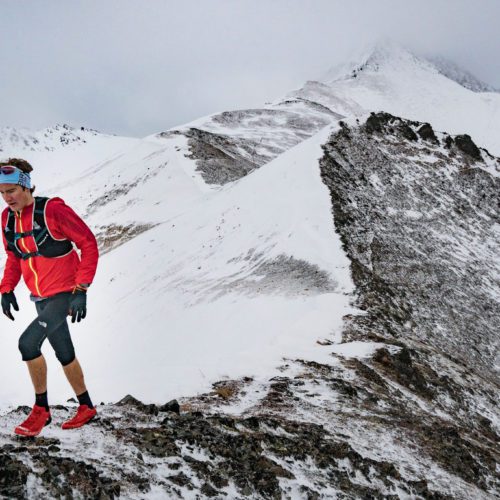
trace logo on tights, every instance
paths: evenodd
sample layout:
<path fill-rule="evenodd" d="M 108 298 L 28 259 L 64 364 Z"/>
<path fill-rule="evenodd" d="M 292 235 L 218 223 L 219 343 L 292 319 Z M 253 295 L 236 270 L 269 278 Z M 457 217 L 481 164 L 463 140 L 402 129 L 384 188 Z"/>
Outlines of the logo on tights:
<path fill-rule="evenodd" d="M 46 322 L 38 321 L 38 322 L 41 326 L 45 328 L 47 327 L 47 323 Z"/>

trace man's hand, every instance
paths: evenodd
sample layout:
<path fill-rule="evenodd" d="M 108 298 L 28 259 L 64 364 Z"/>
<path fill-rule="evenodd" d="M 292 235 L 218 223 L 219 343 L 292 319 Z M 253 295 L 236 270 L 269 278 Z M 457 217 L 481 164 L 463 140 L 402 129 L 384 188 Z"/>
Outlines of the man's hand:
<path fill-rule="evenodd" d="M 69 301 L 69 310 L 68 315 L 72 316 L 71 322 L 74 323 L 75 321 L 79 322 L 86 317 L 86 289 L 77 286 L 73 291 Z"/>
<path fill-rule="evenodd" d="M 14 318 L 11 312 L 10 306 L 12 305 L 15 311 L 19 311 L 19 307 L 14 293 L 13 291 L 6 293 L 2 294 L 1 302 L 3 313 L 10 319 L 14 321 Z"/>

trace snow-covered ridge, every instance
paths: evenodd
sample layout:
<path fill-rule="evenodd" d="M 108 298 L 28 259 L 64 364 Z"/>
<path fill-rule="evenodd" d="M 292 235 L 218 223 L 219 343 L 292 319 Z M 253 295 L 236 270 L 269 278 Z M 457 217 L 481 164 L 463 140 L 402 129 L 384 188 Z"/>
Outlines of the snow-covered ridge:
<path fill-rule="evenodd" d="M 36 193 L 50 196 L 54 191 L 71 183 L 78 182 L 78 178 L 82 173 L 96 165 L 104 164 L 111 159 L 121 155 L 142 140 L 132 138 L 103 134 L 92 129 L 81 127 L 77 129 L 67 125 L 57 125 L 36 131 L 7 127 L 0 129 L 0 159 L 5 160 L 12 158 L 22 158 L 30 162 L 34 168 L 31 174 L 33 184 L 37 187 Z"/>
<path fill-rule="evenodd" d="M 0 153 L 7 152 L 11 150 L 22 152 L 30 152 L 53 151 L 58 148 L 73 145 L 77 145 L 86 143 L 89 137 L 94 137 L 100 133 L 89 128 L 81 127 L 78 129 L 65 124 L 58 124 L 53 127 L 48 127 L 34 132 L 24 128 L 18 128 L 6 127 L 0 128 Z"/>
<path fill-rule="evenodd" d="M 174 135 L 180 135 L 187 138 L 190 158 L 196 162 L 196 170 L 207 184 L 222 185 L 245 176 L 316 133 L 324 127 L 337 121 L 344 116 L 338 109 L 334 109 L 303 97 L 284 99 L 272 105 L 268 105 L 258 109 L 247 109 L 218 113 L 156 135 L 147 139 L 154 140 L 168 139 Z"/>

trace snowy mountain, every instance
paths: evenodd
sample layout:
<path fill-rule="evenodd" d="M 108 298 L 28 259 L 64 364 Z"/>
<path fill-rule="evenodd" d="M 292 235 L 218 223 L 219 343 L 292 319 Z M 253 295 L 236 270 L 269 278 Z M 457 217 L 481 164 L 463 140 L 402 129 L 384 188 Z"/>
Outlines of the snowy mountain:
<path fill-rule="evenodd" d="M 102 257 L 89 296 L 89 315 L 82 324 L 72 325 L 73 336 L 91 394 L 99 402 L 100 420 L 71 435 L 51 424 L 35 442 L 18 443 L 10 430 L 23 417 L 33 392 L 17 351 L 18 335 L 34 316 L 23 285 L 16 290 L 21 309 L 15 322 L 3 322 L 1 379 L 17 382 L 0 388 L 4 426 L 0 430 L 0 461 L 9 474 L 0 485 L 0 494 L 7 496 L 61 496 L 149 498 L 493 498 L 498 492 L 498 398 L 499 250 L 498 225 L 500 94 L 467 89 L 429 62 L 395 46 L 384 46 L 263 108 L 223 112 L 141 139 L 107 136 L 90 131 L 60 130 L 34 149 L 33 140 L 12 141 L 12 131 L 2 138 L 5 156 L 24 156 L 33 163 L 37 194 L 61 196 L 82 215 L 98 236 Z M 56 424 L 67 415 L 70 392 L 49 346 L 43 348 L 49 361 L 50 395 Z M 79 140 L 60 142 L 66 131 Z"/>

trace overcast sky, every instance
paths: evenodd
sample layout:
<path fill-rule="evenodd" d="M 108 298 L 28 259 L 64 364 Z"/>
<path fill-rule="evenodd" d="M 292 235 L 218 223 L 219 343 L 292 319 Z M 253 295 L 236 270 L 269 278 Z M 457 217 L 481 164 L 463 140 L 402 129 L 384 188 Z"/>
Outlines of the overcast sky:
<path fill-rule="evenodd" d="M 318 78 L 332 66 L 349 59 L 352 53 L 382 37 L 389 37 L 420 53 L 434 53 L 451 59 L 491 85 L 500 88 L 500 40 L 498 24 L 500 17 L 500 0 L 410 0 L 181 0 L 0 0 L 2 33 L 0 47 L 0 126 L 39 128 L 59 123 L 95 128 L 103 132 L 134 136 L 148 135 L 214 112 L 263 104 L 301 86 L 305 80 Z"/>

